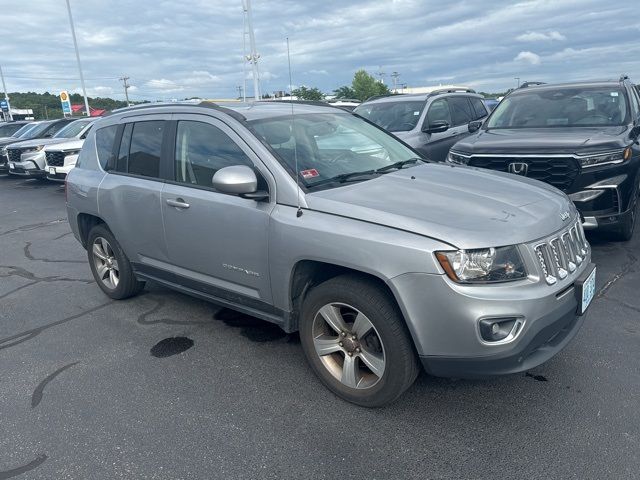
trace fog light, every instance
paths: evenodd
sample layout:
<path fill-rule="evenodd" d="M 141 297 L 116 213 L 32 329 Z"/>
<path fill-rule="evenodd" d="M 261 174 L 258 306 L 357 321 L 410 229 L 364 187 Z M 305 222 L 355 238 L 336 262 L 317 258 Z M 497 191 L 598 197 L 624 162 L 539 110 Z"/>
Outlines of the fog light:
<path fill-rule="evenodd" d="M 519 331 L 523 323 L 521 319 L 513 317 L 506 318 L 501 318 L 483 319 L 479 321 L 480 332 L 482 339 L 487 342 L 496 342 L 509 340 L 515 337 Z"/>

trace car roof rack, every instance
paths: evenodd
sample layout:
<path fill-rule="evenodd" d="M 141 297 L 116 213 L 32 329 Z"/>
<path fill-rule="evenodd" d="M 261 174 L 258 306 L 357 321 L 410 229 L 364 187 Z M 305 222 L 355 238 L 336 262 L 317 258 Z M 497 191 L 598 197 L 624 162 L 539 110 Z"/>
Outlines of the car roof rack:
<path fill-rule="evenodd" d="M 546 82 L 536 81 L 525 81 L 527 82 L 523 82 L 518 88 L 527 88 L 533 86 L 537 86 L 546 84 Z"/>
<path fill-rule="evenodd" d="M 437 89 L 432 91 L 427 94 L 428 97 L 442 94 L 447 93 L 477 93 L 474 89 L 462 87 L 458 87 L 460 88 L 443 88 Z"/>

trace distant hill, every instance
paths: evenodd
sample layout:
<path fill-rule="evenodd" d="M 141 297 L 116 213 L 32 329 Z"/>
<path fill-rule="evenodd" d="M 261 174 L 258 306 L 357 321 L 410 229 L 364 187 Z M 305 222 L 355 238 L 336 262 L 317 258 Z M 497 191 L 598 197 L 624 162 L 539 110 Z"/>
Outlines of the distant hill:
<path fill-rule="evenodd" d="M 9 94 L 11 107 L 19 109 L 26 108 L 33 108 L 34 116 L 38 120 L 47 118 L 51 119 L 63 117 L 59 96 L 46 92 L 42 94 L 31 92 L 23 93 L 15 92 Z M 127 107 L 126 102 L 107 98 L 98 97 L 94 98 L 88 97 L 90 107 L 94 108 L 110 110 L 118 108 Z M 84 104 L 84 98 L 78 94 L 70 94 L 71 104 Z"/>

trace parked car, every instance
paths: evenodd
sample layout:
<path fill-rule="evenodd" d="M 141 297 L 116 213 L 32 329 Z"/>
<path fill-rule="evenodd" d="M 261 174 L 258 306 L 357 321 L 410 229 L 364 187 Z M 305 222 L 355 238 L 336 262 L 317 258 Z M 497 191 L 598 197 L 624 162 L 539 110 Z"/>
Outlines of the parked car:
<path fill-rule="evenodd" d="M 63 182 L 71 169 L 75 167 L 80 152 L 85 141 L 83 137 L 82 139 L 73 139 L 65 142 L 47 146 L 44 148 L 45 162 L 44 169 L 46 173 L 46 178 L 53 181 Z"/>
<path fill-rule="evenodd" d="M 398 397 L 417 378 L 419 361 L 434 375 L 463 377 L 513 373 L 533 368 L 555 355 L 576 335 L 595 290 L 595 270 L 574 204 L 559 190 L 526 178 L 425 161 L 396 137 L 355 115 L 329 106 L 260 102 L 248 107 L 227 108 L 206 103 L 138 106 L 122 110 L 96 122 L 67 181 L 67 210 L 71 230 L 87 251 L 89 264 L 98 286 L 112 299 L 123 299 L 139 293 L 148 279 L 280 325 L 287 332 L 299 331 L 303 350 L 313 370 L 330 390 L 349 401 L 366 406 L 381 406 Z M 362 144 L 378 144 L 375 154 L 315 140 L 344 129 Z"/>
<path fill-rule="evenodd" d="M 585 229 L 598 229 L 612 232 L 619 240 L 630 240 L 634 231 L 638 193 L 640 162 L 640 97 L 627 78 L 623 77 L 618 81 L 596 82 L 581 82 L 555 85 L 541 84 L 518 89 L 509 94 L 492 113 L 476 134 L 456 144 L 449 153 L 449 161 L 526 176 L 549 183 L 566 193 L 574 201 L 582 215 Z"/>
<path fill-rule="evenodd" d="M 468 127 L 470 122 L 484 119 L 488 114 L 482 96 L 469 89 L 460 90 L 444 89 L 425 94 L 392 95 L 365 102 L 355 108 L 354 112 L 389 131 L 421 153 L 425 157 L 435 161 L 444 161 L 451 146 L 470 134 Z"/>
<path fill-rule="evenodd" d="M 4 139 L 13 135 L 25 125 L 32 122 L 26 121 L 13 121 L 11 122 L 6 122 L 0 123 L 0 139 Z"/>
<path fill-rule="evenodd" d="M 53 145 L 67 142 L 71 139 L 84 139 L 88 133 L 95 118 L 84 118 L 64 123 L 62 128 L 50 138 L 36 138 L 12 144 L 6 147 L 7 155 L 9 162 L 9 173 L 15 175 L 38 178 L 45 178 L 49 172 L 45 167 L 45 155 L 44 148 L 49 145 Z"/>
<path fill-rule="evenodd" d="M 10 137 L 0 138 L 0 174 L 8 174 L 9 170 L 8 158 L 7 157 L 6 146 L 12 143 L 18 142 L 24 139 L 28 138 L 29 133 L 41 122 L 29 122 L 23 126 Z"/>

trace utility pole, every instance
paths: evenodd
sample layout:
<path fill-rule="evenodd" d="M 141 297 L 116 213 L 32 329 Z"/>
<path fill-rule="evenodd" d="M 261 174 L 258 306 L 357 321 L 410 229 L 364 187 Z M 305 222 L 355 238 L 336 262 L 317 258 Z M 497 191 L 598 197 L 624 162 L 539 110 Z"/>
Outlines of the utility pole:
<path fill-rule="evenodd" d="M 84 99 L 86 117 L 91 115 L 87 96 L 86 91 L 84 79 L 81 65 L 80 58 L 74 25 L 69 0 L 66 0 L 67 7 L 70 25 L 73 40 L 75 49 L 76 56 L 78 67 Z"/>
<path fill-rule="evenodd" d="M 246 56 L 247 61 L 251 64 L 253 73 L 254 93 L 254 99 L 259 102 L 260 98 L 260 92 L 259 77 L 258 60 L 260 56 L 257 52 L 256 47 L 255 38 L 252 20 L 251 5 L 251 0 L 243 0 L 243 7 L 246 17 L 248 32 L 244 32 L 249 35 L 250 49 L 250 54 Z"/>
<path fill-rule="evenodd" d="M 129 76 L 123 75 L 123 77 L 120 77 L 119 80 L 123 81 L 125 94 L 127 105 L 127 106 L 131 106 L 130 105 L 128 94 L 128 89 L 130 86 L 127 82 L 130 78 Z"/>
<path fill-rule="evenodd" d="M 9 102 L 9 98 L 7 92 L 4 76 L 2 71 L 2 67 L 0 65 L 0 75 L 2 82 L 5 100 L 7 101 L 8 109 L 8 115 L 9 121 L 13 121 L 13 119 L 11 111 L 11 107 Z"/>
<path fill-rule="evenodd" d="M 391 76 L 393 79 L 393 92 L 396 93 L 397 93 L 397 86 L 398 78 L 400 75 L 397 71 L 393 71 L 395 72 L 392 72 Z"/>
<path fill-rule="evenodd" d="M 379 77 L 379 81 L 380 83 L 384 84 L 384 78 L 386 75 L 387 74 L 383 71 L 381 66 L 379 66 L 379 70 L 378 70 L 377 74 Z"/>
<path fill-rule="evenodd" d="M 241 99 L 243 96 L 243 86 L 241 85 L 239 85 L 235 87 L 238 91 L 238 99 Z"/>

